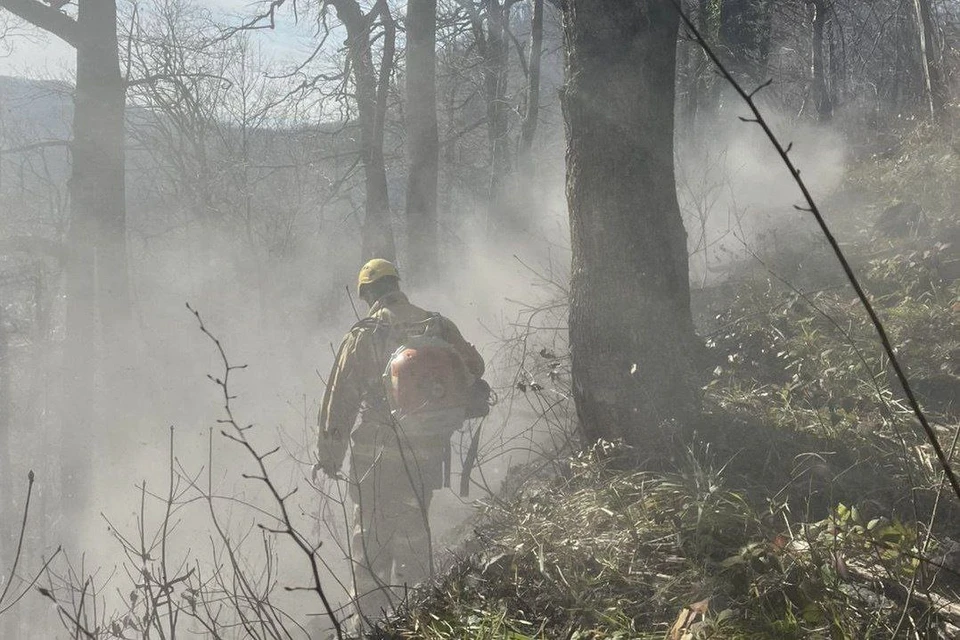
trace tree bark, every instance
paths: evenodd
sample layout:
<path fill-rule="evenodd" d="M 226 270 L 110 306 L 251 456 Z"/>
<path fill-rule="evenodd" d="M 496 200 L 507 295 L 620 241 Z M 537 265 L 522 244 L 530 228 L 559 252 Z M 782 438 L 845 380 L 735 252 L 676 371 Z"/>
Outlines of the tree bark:
<path fill-rule="evenodd" d="M 13 514 L 13 482 L 10 464 L 10 430 L 11 424 L 10 415 L 12 404 L 12 399 L 10 395 L 10 381 L 11 371 L 8 338 L 4 317 L 4 308 L 0 301 L 0 524 L 0 558 L 6 559 L 10 557 L 7 553 L 10 536 L 15 535 L 12 524 L 16 520 Z M 13 579 L 12 575 L 7 579 Z"/>
<path fill-rule="evenodd" d="M 829 58 L 829 94 L 832 107 L 834 111 L 841 105 L 844 98 L 844 94 L 846 82 L 845 73 L 845 60 L 843 43 L 838 41 L 838 36 L 831 34 L 827 38 L 827 51 Z"/>
<path fill-rule="evenodd" d="M 388 186 L 383 148 L 387 94 L 395 49 L 396 27 L 385 0 L 379 0 L 369 12 L 364 14 L 356 0 L 330 0 L 347 32 L 347 47 L 354 78 L 360 130 L 360 155 L 364 170 L 365 190 L 365 213 L 361 228 L 363 261 L 377 257 L 392 260 L 397 258 L 390 211 Z M 375 67 L 372 51 L 373 24 L 376 16 L 380 16 L 384 30 L 383 52 L 379 72 Z"/>
<path fill-rule="evenodd" d="M 691 316 L 686 236 L 678 206 L 673 163 L 675 82 L 678 15 L 671 0 L 568 0 L 564 7 L 567 82 L 561 98 L 567 131 L 567 190 L 573 255 L 571 283 L 570 334 L 574 396 L 585 445 L 601 438 L 620 438 L 642 449 L 656 448 L 650 437 L 666 420 L 688 425 L 700 407 L 695 363 L 699 348 Z"/>
<path fill-rule="evenodd" d="M 117 362 L 131 354 L 115 347 L 128 344 L 131 314 L 126 253 L 124 138 L 124 117 L 126 86 L 119 69 L 116 0 L 79 0 L 77 21 L 52 7 L 33 0 L 0 0 L 0 6 L 76 47 L 77 69 L 71 153 L 69 253 L 65 264 L 67 301 L 61 417 L 62 498 L 66 524 L 71 528 L 87 504 L 92 470 L 92 431 L 94 427 L 95 382 L 100 368 L 98 346 L 110 345 Z"/>
<path fill-rule="evenodd" d="M 692 42 L 680 42 L 678 46 L 678 68 L 683 69 L 684 73 L 682 79 L 678 79 L 678 88 L 682 97 L 678 111 L 680 117 L 677 127 L 682 131 L 692 132 L 695 125 L 698 99 L 699 53 L 701 48 Z"/>
<path fill-rule="evenodd" d="M 529 171 L 531 163 L 530 157 L 539 119 L 541 72 L 543 41 L 543 24 L 544 0 L 533 0 L 533 11 L 531 23 L 530 47 L 528 73 L 528 86 L 526 106 L 521 128 L 521 135 L 519 149 L 519 154 Z"/>
<path fill-rule="evenodd" d="M 511 170 L 510 142 L 508 138 L 508 107 L 506 99 L 509 63 L 509 42 L 506 30 L 511 4 L 501 5 L 500 0 L 484 0 L 484 11 L 486 22 L 485 42 L 482 48 L 484 81 L 484 94 L 486 102 L 487 130 L 490 152 L 490 198 L 491 208 L 488 219 L 488 232 L 491 238 L 498 239 L 508 235 L 515 227 L 506 192 L 507 180 Z"/>
<path fill-rule="evenodd" d="M 97 317 L 95 273 L 95 244 L 96 228 L 92 220 L 75 216 L 71 221 L 68 237 L 72 252 L 67 263 L 65 283 L 66 293 L 65 339 L 62 356 L 62 378 L 58 411 L 60 426 L 61 505 L 66 524 L 59 533 L 67 531 L 83 511 L 90 496 L 92 465 L 92 445 L 96 380 L 99 367 L 97 357 Z"/>
<path fill-rule="evenodd" d="M 76 21 L 53 7 L 36 0 L 1 0 L 0 6 L 27 22 L 43 30 L 56 36 L 68 44 L 76 47 L 80 37 L 80 32 Z"/>
<path fill-rule="evenodd" d="M 707 123 L 717 112 L 720 101 L 722 84 L 717 80 L 707 57 L 699 46 L 692 45 L 692 55 L 696 61 L 696 82 L 694 91 L 695 103 L 692 108 L 696 111 L 692 119 L 695 125 Z M 715 40 L 718 38 L 719 27 L 717 19 L 711 15 L 711 0 L 698 0 L 697 22 L 700 32 Z M 697 135 L 703 135 L 703 127 Z"/>
<path fill-rule="evenodd" d="M 415 284 L 432 284 L 439 271 L 439 243 L 437 209 L 439 161 L 439 137 L 437 113 L 436 56 L 437 0 L 408 0 L 406 22 L 406 50 L 407 136 L 409 167 L 406 201 L 409 265 L 407 271 Z"/>
<path fill-rule="evenodd" d="M 108 350 L 115 363 L 133 355 L 117 348 L 130 344 L 131 317 L 126 252 L 124 161 L 125 102 L 126 86 L 120 72 L 116 26 L 117 14 L 114 0 L 80 0 L 77 23 L 82 37 L 76 42 L 77 76 L 74 106 L 72 157 L 70 191 L 72 215 L 70 233 L 71 254 L 67 267 L 67 343 L 65 347 L 66 403 L 62 410 L 64 458 L 62 485 L 67 521 L 83 512 L 88 500 L 91 478 L 95 396 L 99 349 Z"/>

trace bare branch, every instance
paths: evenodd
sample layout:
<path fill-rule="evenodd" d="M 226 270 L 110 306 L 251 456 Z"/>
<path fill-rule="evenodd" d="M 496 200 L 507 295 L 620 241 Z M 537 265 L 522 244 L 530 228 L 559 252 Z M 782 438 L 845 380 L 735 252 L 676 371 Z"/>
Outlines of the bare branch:
<path fill-rule="evenodd" d="M 71 141 L 67 140 L 46 140 L 0 150 L 0 156 L 26 152 L 38 149 L 58 147 L 68 147 L 71 145 Z"/>
<path fill-rule="evenodd" d="M 52 7 L 35 0 L 0 0 L 0 8 L 5 9 L 31 24 L 58 37 L 72 46 L 77 47 L 80 40 L 80 35 L 77 22 L 65 14 Z"/>
<path fill-rule="evenodd" d="M 276 485 L 270 477 L 263 460 L 264 456 L 259 453 L 244 434 L 252 425 L 241 427 L 234 416 L 229 389 L 229 379 L 231 371 L 242 367 L 231 365 L 220 341 L 206 327 L 199 312 L 188 304 L 187 308 L 197 320 L 201 332 L 211 340 L 216 347 L 223 369 L 223 379 L 215 379 L 223 394 L 225 419 L 217 422 L 228 424 L 233 427 L 235 434 L 231 434 L 221 431 L 224 436 L 242 446 L 255 460 L 260 471 L 259 475 L 241 474 L 244 478 L 259 480 L 264 483 L 277 505 L 279 513 L 277 519 L 283 526 L 279 529 L 273 529 L 261 524 L 257 525 L 263 530 L 289 536 L 307 557 L 309 562 L 313 581 L 313 590 L 321 600 L 326 614 L 334 626 L 336 637 L 340 640 L 344 638 L 342 627 L 322 585 L 318 560 L 315 551 L 295 529 L 285 501 L 291 494 L 282 497 Z"/>

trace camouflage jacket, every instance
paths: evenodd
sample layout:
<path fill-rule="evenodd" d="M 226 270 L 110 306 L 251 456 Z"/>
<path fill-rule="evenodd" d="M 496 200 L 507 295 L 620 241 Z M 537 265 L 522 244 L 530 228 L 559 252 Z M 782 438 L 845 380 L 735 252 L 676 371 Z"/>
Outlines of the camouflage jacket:
<path fill-rule="evenodd" d="M 398 291 L 384 296 L 371 309 L 367 317 L 356 324 L 344 337 L 328 380 L 318 419 L 319 434 L 317 454 L 320 466 L 329 473 L 340 470 L 352 434 L 390 423 L 391 419 L 385 396 L 382 378 L 389 356 L 387 343 L 389 339 L 387 327 L 420 323 L 435 315 L 410 303 L 406 295 Z M 440 316 L 442 338 L 458 351 L 471 375 L 478 378 L 484 374 L 484 361 L 474 346 L 466 341 L 454 323 L 445 317 Z"/>

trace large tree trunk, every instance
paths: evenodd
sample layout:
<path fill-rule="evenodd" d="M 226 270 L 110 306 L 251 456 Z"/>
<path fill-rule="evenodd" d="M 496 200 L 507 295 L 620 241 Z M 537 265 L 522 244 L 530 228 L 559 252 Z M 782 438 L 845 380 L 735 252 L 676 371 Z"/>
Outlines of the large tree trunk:
<path fill-rule="evenodd" d="M 63 374 L 58 412 L 61 429 L 60 451 L 62 516 L 65 520 L 58 533 L 68 532 L 75 524 L 74 519 L 82 514 L 88 501 L 92 467 L 92 432 L 94 428 L 95 381 L 98 375 L 96 290 L 95 279 L 95 245 L 96 227 L 94 221 L 75 215 L 71 221 L 68 237 L 70 256 L 66 264 L 66 307 L 65 328 L 66 334 L 62 356 L 62 370 Z"/>
<path fill-rule="evenodd" d="M 61 528 L 65 535 L 77 534 L 77 523 L 90 499 L 96 380 L 102 376 L 98 346 L 108 346 L 116 364 L 132 354 L 116 347 L 130 344 L 131 315 L 126 252 L 124 133 L 125 82 L 120 73 L 117 36 L 117 16 L 115 0 L 79 0 L 77 21 L 58 10 L 59 6 L 32 0 L 0 0 L 0 6 L 76 48 L 77 70 L 71 151 L 69 252 L 65 265 L 67 303 L 61 389 L 61 495 L 64 523 Z"/>
<path fill-rule="evenodd" d="M 112 343 L 128 335 L 132 314 L 130 301 L 126 252 L 125 169 L 124 141 L 126 84 L 120 72 L 117 35 L 117 14 L 115 0 L 80 0 L 78 19 L 84 38 L 77 50 L 77 87 L 75 108 L 72 181 L 78 183 L 70 195 L 79 215 L 94 217 L 97 221 L 97 297 L 101 326 L 106 341 Z"/>
<path fill-rule="evenodd" d="M 113 353 L 117 346 L 130 344 L 131 319 L 125 237 L 124 132 L 125 83 L 120 73 L 116 29 L 116 7 L 113 0 L 80 0 L 78 21 L 82 37 L 77 43 L 77 79 L 74 110 L 70 195 L 71 199 L 70 256 L 67 266 L 67 338 L 64 353 L 65 390 L 64 405 L 61 409 L 63 458 L 62 495 L 67 526 L 72 528 L 90 500 L 95 416 L 96 381 L 100 369 L 98 347 L 109 349 L 115 358 L 130 357 L 129 353 Z"/>
<path fill-rule="evenodd" d="M 679 102 L 682 108 L 678 109 L 679 121 L 676 127 L 682 131 L 692 132 L 695 125 L 698 100 L 699 55 L 700 49 L 694 42 L 681 42 L 678 47 L 678 68 L 683 70 L 682 80 L 678 79 L 678 89 L 682 97 Z"/>
<path fill-rule="evenodd" d="M 673 162 L 675 77 L 678 14 L 671 0 L 569 0 L 564 8 L 567 83 L 562 97 L 567 133 L 567 188 L 573 255 L 571 284 L 570 335 L 574 396 L 585 442 L 618 437 L 642 449 L 655 446 L 650 438 L 660 424 L 673 419 L 687 426 L 698 410 L 699 396 L 694 367 L 698 346 L 691 315 L 686 236 L 677 201 Z"/>
<path fill-rule="evenodd" d="M 388 185 L 383 147 L 390 73 L 392 69 L 396 35 L 394 22 L 384 1 L 382 13 L 385 17 L 383 55 L 378 76 L 374 71 L 369 29 L 364 30 L 362 40 L 353 41 L 357 55 L 354 66 L 358 90 L 358 106 L 361 124 L 361 155 L 365 170 L 366 200 L 362 244 L 363 259 L 367 260 L 375 257 L 396 260 L 396 250 L 390 210 Z"/>
<path fill-rule="evenodd" d="M 827 51 L 829 58 L 829 91 L 830 101 L 834 111 L 841 105 L 844 98 L 844 93 L 846 85 L 845 70 L 845 57 L 842 53 L 843 49 L 842 43 L 838 43 L 838 36 L 831 34 L 827 38 Z"/>
<path fill-rule="evenodd" d="M 437 114 L 436 67 L 437 0 L 408 0 L 406 22 L 406 43 L 407 137 L 409 164 L 409 172 L 406 203 L 409 262 L 407 271 L 415 284 L 430 284 L 436 279 L 439 267 L 437 204 L 439 160 L 439 138 Z"/>

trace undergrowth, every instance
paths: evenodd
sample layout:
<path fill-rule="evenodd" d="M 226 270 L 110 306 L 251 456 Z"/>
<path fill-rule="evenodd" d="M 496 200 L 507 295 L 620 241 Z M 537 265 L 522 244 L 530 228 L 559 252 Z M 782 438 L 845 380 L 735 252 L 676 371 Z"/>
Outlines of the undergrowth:
<path fill-rule="evenodd" d="M 804 246 L 787 256 L 761 253 L 726 289 L 733 292 L 715 319 L 708 341 L 713 377 L 705 389 L 705 407 L 722 439 L 671 454 L 673 473 L 623 471 L 621 447 L 604 443 L 570 461 L 567 474 L 527 484 L 509 500 L 494 499 L 486 508 L 475 533 L 482 551 L 462 556 L 437 585 L 420 592 L 370 637 L 380 639 L 554 639 L 897 638 L 960 637 L 956 545 L 945 536 L 958 516 L 933 453 L 916 424 L 866 315 L 848 285 L 805 263 L 816 248 Z M 955 194 L 934 187 L 955 184 L 954 161 L 940 142 L 921 130 L 906 139 L 897 156 L 869 158 L 851 172 L 846 189 L 877 195 L 842 222 L 857 238 L 846 247 L 945 449 L 952 455 L 960 411 L 960 260 Z M 889 234 L 888 205 L 915 200 L 921 219 L 904 220 L 907 234 Z M 794 468 L 768 472 L 771 464 L 816 470 L 827 490 L 800 486 Z M 765 440 L 760 445 L 736 441 L 740 436 Z"/>
<path fill-rule="evenodd" d="M 461 559 L 440 584 L 413 602 L 370 637 L 383 639 L 426 638 L 437 640 L 558 638 L 604 640 L 635 638 L 853 638 L 926 637 L 944 624 L 924 606 L 922 597 L 896 599 L 892 594 L 907 588 L 920 573 L 921 538 L 910 524 L 878 518 L 866 521 L 856 509 L 838 504 L 828 518 L 812 523 L 796 522 L 786 504 L 771 503 L 761 510 L 726 485 L 722 470 L 708 463 L 709 451 L 690 452 L 680 472 L 664 475 L 624 471 L 610 463 L 621 451 L 606 443 L 572 460 L 568 477 L 527 487 L 508 504 L 489 507 L 478 533 L 485 551 Z"/>
<path fill-rule="evenodd" d="M 743 283 L 730 306 L 717 317 L 718 328 L 707 340 L 713 354 L 714 377 L 707 387 L 706 402 L 712 410 L 743 415 L 772 427 L 840 443 L 882 462 L 905 488 L 936 487 L 939 477 L 933 452 L 918 427 L 865 313 L 847 287 L 815 288 L 805 291 L 770 276 Z M 945 448 L 950 446 L 960 412 L 960 283 L 939 277 L 938 265 L 946 248 L 933 247 L 924 251 L 908 249 L 865 261 L 865 281 L 909 377 Z"/>

